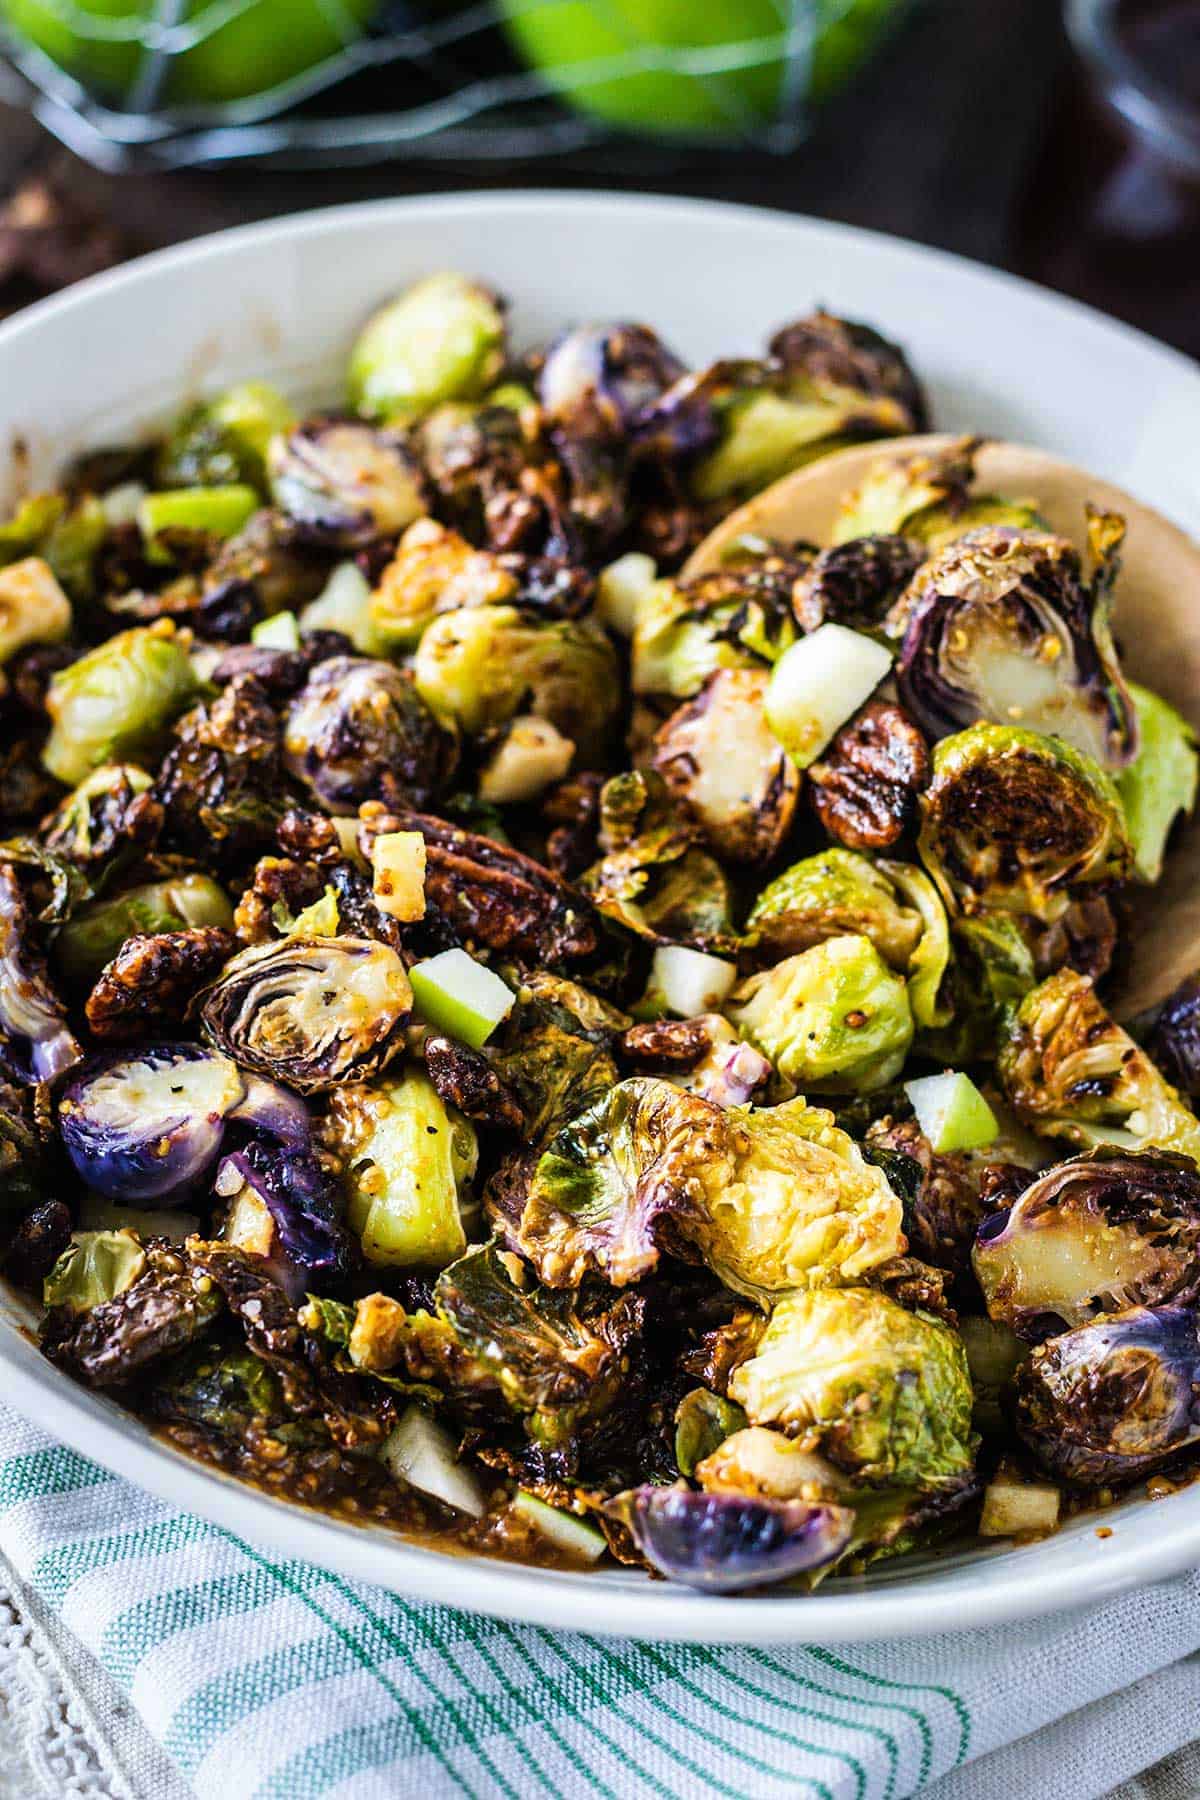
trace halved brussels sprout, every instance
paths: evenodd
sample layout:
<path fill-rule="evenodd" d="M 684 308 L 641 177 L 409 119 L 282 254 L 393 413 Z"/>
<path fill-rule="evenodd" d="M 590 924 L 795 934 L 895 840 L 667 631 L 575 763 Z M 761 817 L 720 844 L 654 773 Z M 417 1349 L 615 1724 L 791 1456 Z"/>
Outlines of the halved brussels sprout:
<path fill-rule="evenodd" d="M 198 683 L 187 651 L 168 621 L 118 634 L 54 675 L 44 702 L 54 725 L 42 755 L 46 768 L 67 785 L 76 786 L 101 764 L 120 760 L 141 761 L 163 749 L 171 723 L 198 694 Z"/>
<path fill-rule="evenodd" d="M 972 1469 L 974 1448 L 971 1430 L 972 1390 L 964 1348 L 956 1332 L 930 1315 L 908 1310 L 875 1289 L 849 1287 L 792 1293 L 778 1300 L 754 1356 L 735 1371 L 728 1388 L 754 1424 L 774 1425 L 821 1452 L 840 1468 L 863 1481 L 929 1489 L 956 1484 Z"/>
<path fill-rule="evenodd" d="M 934 739 L 953 733 L 981 720 L 1055 734 L 1109 770 L 1128 765 L 1137 750 L 1139 721 L 1120 669 L 1109 626 L 1110 579 L 1106 564 L 1116 551 L 1110 542 L 1093 575 L 1085 580 L 1080 554 L 1068 540 L 1043 532 L 996 526 L 972 530 L 922 565 L 889 616 L 889 631 L 902 641 L 896 674 L 900 698 L 920 726 Z"/>
<path fill-rule="evenodd" d="M 303 689 L 290 703 L 284 722 L 283 747 L 285 768 L 329 808 L 350 813 L 365 799 L 381 799 L 390 804 L 427 805 L 448 781 L 457 760 L 457 739 L 429 710 L 408 673 L 382 660 L 336 656 L 317 664 Z"/>
<path fill-rule="evenodd" d="M 465 538 L 431 518 L 420 518 L 407 529 L 370 599 L 369 613 L 371 624 L 382 640 L 397 649 L 413 649 L 436 615 L 466 607 L 508 602 L 517 595 L 519 584 L 516 576 L 488 551 L 477 549 Z"/>
<path fill-rule="evenodd" d="M 349 1225 L 359 1236 L 368 1263 L 441 1268 L 464 1252 L 467 1240 L 462 1221 L 461 1195 L 473 1177 L 479 1156 L 474 1129 L 461 1115 L 449 1112 L 425 1074 L 409 1070 L 398 1081 L 339 1089 L 330 1099 L 329 1142 L 343 1163 Z"/>
<path fill-rule="evenodd" d="M 364 325 L 352 348 L 347 373 L 350 404 L 366 418 L 403 419 L 418 417 L 443 401 L 479 397 L 499 377 L 505 361 L 505 328 L 502 305 L 489 289 L 454 271 L 429 274 L 382 307 Z"/>
<path fill-rule="evenodd" d="M 235 1064 L 226 1057 L 188 1045 L 156 1046 L 131 1057 L 108 1057 L 90 1062 L 71 1082 L 59 1105 L 59 1129 L 68 1155 L 85 1186 L 112 1199 L 132 1202 L 184 1198 L 216 1160 L 228 1115 L 245 1094 L 244 1084 Z"/>
<path fill-rule="evenodd" d="M 1191 1302 L 1200 1294 L 1200 1174 L 1191 1158 L 1155 1150 L 1137 1154 L 1101 1147 L 1058 1165 L 1035 1180 L 1009 1209 L 982 1221 L 971 1260 L 990 1314 L 1027 1337 L 1085 1324 L 1098 1312 L 1117 1312 L 1134 1305 Z"/>
<path fill-rule="evenodd" d="M 1200 1382 L 1200 1316 L 1194 1308 L 1170 1306 L 1156 1309 L 1140 1307 L 1089 1323 L 1038 1346 L 1017 1373 L 1017 1426 L 1044 1468 L 1079 1487 L 1094 1488 L 1137 1479 L 1180 1451 L 1200 1441 L 1200 1415 L 1195 1404 Z"/>
<path fill-rule="evenodd" d="M 845 497 L 833 526 L 833 542 L 839 544 L 865 537 L 900 534 L 926 544 L 934 554 L 968 532 L 989 525 L 1036 530 L 1046 528 L 1035 501 L 990 495 L 972 496 L 975 456 L 983 440 L 966 436 L 943 449 L 883 455 L 871 465 L 859 486 Z"/>
<path fill-rule="evenodd" d="M 793 824 L 800 785 L 799 772 L 765 722 L 764 703 L 768 677 L 764 670 L 720 669 L 710 675 L 697 696 L 674 712 L 656 735 L 653 764 L 715 852 L 738 862 L 766 862 L 779 850 Z"/>
<path fill-rule="evenodd" d="M 723 668 L 762 668 L 774 662 L 796 639 L 796 627 L 791 607 L 790 583 L 771 576 L 757 580 L 753 570 L 740 567 L 654 584 L 639 606 L 631 643 L 631 684 L 634 694 L 669 694 L 681 699 L 695 695 L 713 671 Z"/>
<path fill-rule="evenodd" d="M 603 757 L 621 696 L 615 654 L 607 635 L 590 621 L 535 620 L 511 605 L 484 605 L 442 614 L 423 633 L 412 666 L 421 697 L 437 714 L 455 720 L 469 735 L 503 725 L 522 712 L 546 719 L 575 744 L 585 765 Z"/>
<path fill-rule="evenodd" d="M 997 1073 L 1010 1102 L 1021 1121 L 1042 1136 L 1065 1138 L 1086 1149 L 1109 1143 L 1134 1151 L 1152 1148 L 1172 1150 L 1200 1160 L 1200 1123 L 1134 1040 L 1112 1019 L 1096 996 L 1090 979 L 1063 969 L 1029 992 L 1012 1014 L 997 1054 Z"/>
<path fill-rule="evenodd" d="M 827 1566 L 843 1553 L 850 1540 L 854 1518 L 852 1510 L 829 1504 L 759 1499 L 731 1493 L 698 1493 L 681 1484 L 669 1487 L 646 1485 L 609 1501 L 604 1510 L 628 1529 L 637 1547 L 658 1572 L 685 1585 L 713 1593 L 732 1593 L 790 1579 Z"/>
<path fill-rule="evenodd" d="M 87 903 L 59 928 L 54 947 L 54 961 L 68 983 L 80 986 L 92 982 L 131 937 L 181 931 L 201 927 L 232 927 L 233 911 L 225 892 L 207 875 L 185 874 L 129 889 L 110 898 Z"/>
<path fill-rule="evenodd" d="M 31 1086 L 54 1080 L 81 1059 L 82 1051 L 70 1028 L 63 1003 L 50 985 L 41 952 L 33 941 L 29 913 L 15 869 L 0 850 L 0 1066 L 12 1081 Z"/>
<path fill-rule="evenodd" d="M 627 1079 L 555 1135 L 534 1170 L 517 1235 L 521 1247 L 550 1285 L 573 1285 L 592 1269 L 617 1286 L 637 1279 L 656 1265 L 661 1244 L 682 1242 L 693 1246 L 729 1288 L 759 1299 L 801 1286 L 853 1280 L 900 1252 L 901 1203 L 881 1169 L 870 1165 L 829 1113 L 798 1101 L 746 1113 L 730 1112 L 659 1079 Z"/>
<path fill-rule="evenodd" d="M 249 948 L 235 956 L 195 1002 L 206 1038 L 244 1067 L 280 1080 L 301 1093 L 317 1092 L 374 1075 L 402 1050 L 412 1003 L 411 989 L 402 959 L 386 944 L 359 938 L 291 937 Z"/>
<path fill-rule="evenodd" d="M 403 435 L 335 419 L 307 421 L 289 434 L 272 440 L 267 461 L 273 498 L 301 540 L 332 548 L 356 549 L 399 533 L 425 511 L 420 471 Z"/>
<path fill-rule="evenodd" d="M 921 799 L 920 856 L 951 910 L 1001 909 L 1050 922 L 1067 910 L 1072 890 L 1090 883 L 1120 880 L 1130 871 L 1131 853 L 1120 798 L 1110 777 L 1090 758 L 1065 743 L 1022 728 L 980 723 L 934 746 L 932 783 Z"/>
<path fill-rule="evenodd" d="M 278 391 L 264 381 L 246 381 L 228 389 L 186 413 L 178 421 L 156 457 L 154 472 L 155 485 L 164 488 L 207 487 L 247 482 L 261 489 L 265 486 L 265 463 L 271 437 L 291 430 L 296 421 L 293 409 Z"/>
<path fill-rule="evenodd" d="M 1136 683 L 1127 684 L 1136 711 L 1139 743 L 1135 759 L 1117 775 L 1117 784 L 1134 853 L 1134 872 L 1142 882 L 1155 883 L 1161 876 L 1167 840 L 1178 815 L 1191 813 L 1196 803 L 1198 772 L 1196 736 L 1188 722 L 1162 698 Z"/>
<path fill-rule="evenodd" d="M 696 828 L 680 817 L 671 804 L 664 780 L 657 773 L 632 770 L 606 781 L 599 795 L 599 842 L 604 855 L 580 876 L 580 886 L 600 910 L 640 936 L 659 942 L 673 942 L 720 948 L 732 937 L 732 892 L 727 875 L 716 860 L 696 845 Z"/>
<path fill-rule="evenodd" d="M 741 1034 L 771 1060 L 782 1086 L 789 1092 L 860 1093 L 888 1085 L 900 1072 L 913 1038 L 914 1024 L 905 982 L 890 970 L 868 937 L 855 934 L 829 938 L 748 979 L 735 994 L 727 1014 Z"/>

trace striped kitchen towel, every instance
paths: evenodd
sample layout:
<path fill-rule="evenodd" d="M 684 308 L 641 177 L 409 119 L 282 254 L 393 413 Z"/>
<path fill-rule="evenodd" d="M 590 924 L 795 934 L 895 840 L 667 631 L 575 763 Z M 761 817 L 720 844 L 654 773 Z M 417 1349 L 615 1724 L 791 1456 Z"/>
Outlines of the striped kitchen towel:
<path fill-rule="evenodd" d="M 1088 1612 L 1013 1627 L 859 1648 L 732 1649 L 604 1639 L 508 1625 L 444 1607 L 421 1606 L 266 1552 L 132 1488 L 0 1406 L 0 1543 L 15 1569 L 133 1702 L 148 1730 L 201 1800 L 394 1800 L 397 1796 L 641 1800 L 654 1796 L 812 1796 L 816 1800 L 903 1800 L 933 1784 L 939 1800 L 984 1800 L 1020 1792 L 1044 1800 L 1090 1800 L 1196 1736 L 1200 1699 L 1200 1573 L 1160 1585 Z"/>

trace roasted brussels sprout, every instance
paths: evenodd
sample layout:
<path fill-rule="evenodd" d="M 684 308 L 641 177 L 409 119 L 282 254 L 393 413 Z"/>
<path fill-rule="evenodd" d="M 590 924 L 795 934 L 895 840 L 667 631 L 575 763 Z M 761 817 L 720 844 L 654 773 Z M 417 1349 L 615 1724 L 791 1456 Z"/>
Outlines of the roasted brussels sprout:
<path fill-rule="evenodd" d="M 680 1402 L 675 1411 L 675 1455 L 681 1474 L 689 1478 L 693 1476 L 699 1464 L 714 1453 L 727 1438 L 747 1427 L 746 1415 L 740 1407 L 708 1389 L 702 1387 L 691 1390 Z"/>
<path fill-rule="evenodd" d="M 517 1003 L 489 1052 L 491 1066 L 521 1107 L 524 1134 L 530 1144 L 539 1145 L 564 1121 L 586 1109 L 614 1087 L 620 1078 L 614 1054 L 617 1035 L 627 1023 L 626 1016 L 578 984 L 544 970 L 531 970 L 523 977 L 517 989 Z"/>
<path fill-rule="evenodd" d="M 601 629 L 586 621 L 532 619 L 513 606 L 485 605 L 442 614 L 422 634 L 412 666 L 418 690 L 427 705 L 472 735 L 504 725 L 523 711 L 550 722 L 573 743 L 584 763 L 602 758 L 614 724 L 619 695 L 616 658 L 611 643 Z"/>
<path fill-rule="evenodd" d="M 1070 902 L 1071 890 L 1091 883 L 1118 881 L 1129 872 L 1131 853 L 1120 799 L 1110 778 L 1094 761 L 1063 742 L 1021 728 L 979 723 L 935 746 L 933 780 L 923 797 L 919 847 L 921 857 L 951 910 L 1001 909 L 1049 922 L 1060 916 Z"/>
<path fill-rule="evenodd" d="M 60 493 L 46 493 L 32 496 L 19 507 L 13 518 L 0 526 L 0 569 L 40 562 L 73 599 L 86 600 L 92 596 L 96 560 L 108 530 L 104 507 L 91 495 L 83 494 L 72 504 Z M 54 594 L 41 569 L 27 567 L 23 578 L 18 578 L 17 609 L 22 618 L 30 618 L 19 588 L 28 580 L 40 591 L 37 612 L 44 603 L 48 609 L 33 641 L 49 642 L 64 634 L 55 628 L 62 615 L 63 596 Z"/>
<path fill-rule="evenodd" d="M 972 495 L 975 456 L 983 440 L 967 436 L 942 449 L 882 456 L 873 462 L 862 482 L 843 502 L 832 531 L 835 545 L 871 536 L 900 534 L 924 544 L 933 555 L 970 531 L 987 526 L 1002 526 L 1020 530 L 1044 530 L 1045 523 L 1032 500 L 990 495 Z"/>
<path fill-rule="evenodd" d="M 244 1067 L 277 1079 L 301 1093 L 319 1092 L 345 1082 L 362 1081 L 379 1072 L 402 1049 L 413 998 L 401 957 L 385 944 L 362 939 L 296 936 L 249 948 L 235 957 L 196 1003 L 205 1037 Z"/>
<path fill-rule="evenodd" d="M 664 780 L 655 772 L 634 771 L 613 777 L 599 794 L 599 838 L 603 856 L 580 877 L 580 886 L 601 911 L 640 936 L 655 940 L 720 947 L 732 934 L 732 890 L 722 866 L 696 844 L 696 827 L 680 817 L 671 804 Z"/>
<path fill-rule="evenodd" d="M 38 557 L 30 557 L 0 568 L 0 664 L 8 662 L 14 654 L 29 644 L 45 644 L 57 642 L 66 637 L 73 623 L 71 606 L 48 563 Z"/>
<path fill-rule="evenodd" d="M 1084 1488 L 1103 1487 L 1139 1478 L 1200 1439 L 1196 1395 L 1200 1382 L 1200 1315 L 1191 1307 L 1170 1306 L 1159 1308 L 1136 1307 L 1115 1316 L 1095 1320 L 1039 1345 L 1016 1373 L 1018 1429 L 1044 1467 L 1058 1477 Z"/>
<path fill-rule="evenodd" d="M 997 1055 L 997 1073 L 1006 1095 L 1021 1121 L 1041 1136 L 1064 1138 L 1086 1149 L 1110 1143 L 1135 1152 L 1157 1147 L 1200 1159 L 1200 1123 L 1146 1055 L 1111 1017 L 1097 998 L 1090 979 L 1063 969 L 1031 990 L 1012 1013 Z"/>
<path fill-rule="evenodd" d="M 474 1176 L 478 1154 L 475 1133 L 464 1117 L 448 1111 L 426 1074 L 408 1070 L 397 1082 L 342 1088 L 331 1097 L 327 1141 L 344 1166 L 348 1224 L 360 1237 L 367 1262 L 441 1269 L 464 1251 L 467 1242 L 462 1220 L 461 1195 Z"/>
<path fill-rule="evenodd" d="M 788 1092 L 849 1093 L 884 1087 L 899 1074 L 914 1036 L 913 1016 L 904 980 L 889 969 L 868 936 L 853 934 L 831 937 L 751 978 L 735 993 L 728 1015 L 740 1033 L 772 1061 L 781 1086 Z"/>
<path fill-rule="evenodd" d="M 124 760 L 139 761 L 163 748 L 171 721 L 196 697 L 198 685 L 186 650 L 168 623 L 122 632 L 55 674 L 46 697 L 46 708 L 54 725 L 42 755 L 49 772 L 73 787 L 104 763 Z"/>
<path fill-rule="evenodd" d="M 709 676 L 697 696 L 674 712 L 655 737 L 653 764 L 689 817 L 695 820 L 711 848 L 736 862 L 764 862 L 772 857 L 786 839 L 794 817 L 801 778 L 795 766 L 766 724 L 763 709 L 767 677 L 765 671 L 721 669 Z"/>
<path fill-rule="evenodd" d="M 428 275 L 378 310 L 363 327 L 352 348 L 347 373 L 350 402 L 363 417 L 402 420 L 419 416 L 444 401 L 477 397 L 493 384 L 501 372 L 505 356 L 505 329 L 502 303 L 487 288 L 456 272 Z"/>
<path fill-rule="evenodd" d="M 59 929 L 54 946 L 54 962 L 68 983 L 76 986 L 91 984 L 131 937 L 203 928 L 229 929 L 233 923 L 233 912 L 224 890 L 207 875 L 183 874 L 142 885 L 83 906 Z"/>
<path fill-rule="evenodd" d="M 733 1372 L 728 1391 L 755 1424 L 774 1425 L 820 1451 L 842 1470 L 865 1482 L 928 1489 L 957 1484 L 973 1465 L 972 1389 L 962 1342 L 951 1328 L 927 1314 L 908 1310 L 872 1288 L 819 1288 L 779 1298 L 754 1356 Z"/>
<path fill-rule="evenodd" d="M 646 1485 L 607 1503 L 606 1512 L 627 1528 L 646 1560 L 660 1573 L 683 1584 L 713 1593 L 734 1593 L 797 1577 L 828 1565 L 843 1553 L 851 1538 L 854 1516 L 850 1509 L 830 1504 L 760 1499 L 732 1493 L 698 1493 L 681 1484 L 669 1487 Z"/>
<path fill-rule="evenodd" d="M 432 715 L 409 675 L 388 662 L 340 656 L 319 663 L 286 712 L 283 740 L 284 763 L 290 773 L 333 811 L 352 812 L 364 799 L 379 799 L 387 804 L 424 806 L 446 785 L 457 759 L 456 736 Z"/>
<path fill-rule="evenodd" d="M 369 623 L 382 642 L 399 649 L 412 649 L 438 614 L 468 607 L 509 602 L 517 596 L 519 585 L 516 575 L 489 552 L 475 548 L 463 536 L 430 518 L 419 519 L 407 529 L 369 600 Z"/>
<path fill-rule="evenodd" d="M 1099 1312 L 1118 1312 L 1135 1305 L 1193 1302 L 1200 1293 L 1200 1174 L 1191 1158 L 1160 1151 L 1130 1152 L 1102 1147 L 1062 1163 L 1032 1182 L 1007 1212 L 994 1215 L 980 1225 L 972 1260 L 990 1315 L 1025 1336 L 1041 1337 L 1063 1328 L 1085 1324 Z"/>
<path fill-rule="evenodd" d="M 958 539 L 921 567 L 889 616 L 889 631 L 902 642 L 896 672 L 900 697 L 908 712 L 933 739 L 947 736 L 981 720 L 1055 734 L 1108 769 L 1122 768 L 1136 755 L 1138 719 L 1116 658 L 1108 617 L 1110 582 L 1102 560 L 1094 577 L 1085 581 L 1080 555 L 1069 541 L 1046 533 L 996 526 L 977 529 Z"/>
<path fill-rule="evenodd" d="M 154 481 L 161 488 L 210 487 L 246 482 L 260 489 L 265 485 L 265 461 L 271 437 L 294 428 L 295 413 L 280 393 L 262 380 L 238 384 L 187 412 L 179 419 L 155 459 Z"/>
<path fill-rule="evenodd" d="M 81 1059 L 82 1051 L 68 1023 L 66 1009 L 50 984 L 43 956 L 33 940 L 33 929 L 20 883 L 12 865 L 0 854 L 0 1066 L 7 1078 L 28 1086 L 54 1080 Z"/>
<path fill-rule="evenodd" d="M 544 1280 L 555 1286 L 575 1284 L 592 1268 L 617 1286 L 637 1279 L 656 1265 L 661 1243 L 692 1245 L 728 1287 L 757 1299 L 818 1282 L 851 1281 L 899 1252 L 901 1204 L 882 1171 L 866 1162 L 852 1140 L 835 1126 L 831 1113 L 797 1102 L 735 1114 L 660 1080 L 632 1077 L 556 1133 L 535 1168 L 517 1237 Z"/>
<path fill-rule="evenodd" d="M 796 627 L 791 608 L 791 581 L 773 571 L 761 572 L 740 565 L 684 579 L 656 583 L 639 607 L 631 644 L 631 685 L 635 694 L 668 694 L 680 699 L 695 695 L 715 669 L 762 668 L 774 662 L 796 639 Z"/>
<path fill-rule="evenodd" d="M 65 798 L 42 824 L 40 836 L 47 849 L 86 869 L 102 870 L 107 877 L 121 862 L 152 847 L 162 826 L 162 813 L 156 801 L 146 797 L 153 784 L 150 774 L 135 764 L 107 764 L 96 769 Z"/>
<path fill-rule="evenodd" d="M 1195 734 L 1185 719 L 1162 698 L 1133 682 L 1128 686 L 1138 722 L 1138 748 L 1136 756 L 1119 774 L 1116 781 L 1133 850 L 1134 872 L 1141 881 L 1152 884 L 1160 878 L 1168 838 L 1178 815 L 1191 813 L 1196 801 L 1198 764 Z"/>
<path fill-rule="evenodd" d="M 333 419 L 307 422 L 289 434 L 272 439 L 267 459 L 272 495 L 300 541 L 332 549 L 358 549 L 401 532 L 425 511 L 420 472 L 402 434 Z"/>
<path fill-rule="evenodd" d="M 878 1158 L 904 1199 L 903 1227 L 911 1252 L 956 1277 L 967 1275 L 977 1230 L 985 1220 L 987 1208 L 981 1193 L 982 1160 L 1000 1152 L 935 1152 L 916 1119 L 896 1120 L 888 1116 L 869 1126 L 864 1141 L 864 1152 L 870 1159 Z M 895 1167 L 894 1158 L 905 1158 L 912 1166 L 902 1172 L 910 1178 L 906 1184 Z"/>

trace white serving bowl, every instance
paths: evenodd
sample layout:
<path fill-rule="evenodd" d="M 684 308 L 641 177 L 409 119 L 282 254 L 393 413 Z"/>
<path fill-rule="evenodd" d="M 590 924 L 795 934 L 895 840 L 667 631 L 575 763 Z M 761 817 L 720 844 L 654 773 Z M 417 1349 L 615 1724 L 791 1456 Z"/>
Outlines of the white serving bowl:
<path fill-rule="evenodd" d="M 938 427 L 982 431 L 1055 451 L 1120 484 L 1187 527 L 1200 518 L 1200 370 L 1189 360 L 1079 306 L 957 259 L 848 228 L 748 209 L 645 197 L 514 192 L 379 203 L 309 214 L 225 233 L 146 258 L 31 309 L 0 329 L 0 501 L 50 478 L 64 457 L 169 419 L 187 398 L 235 379 L 261 374 L 308 403 L 336 397 L 351 336 L 367 311 L 412 278 L 441 266 L 477 273 L 510 298 L 517 343 L 533 343 L 582 318 L 645 319 L 689 360 L 760 351 L 768 331 L 816 304 L 872 323 L 903 344 L 929 386 Z M 831 1580 L 814 1597 L 710 1598 L 624 1571 L 566 1575 L 416 1547 L 381 1529 L 350 1526 L 261 1495 L 164 1448 L 136 1419 L 52 1369 L 21 1330 L 31 1319 L 12 1295 L 0 1292 L 0 1396 L 76 1449 L 171 1502 L 276 1548 L 409 1595 L 550 1626 L 696 1641 L 854 1641 L 981 1625 L 1100 1600 L 1200 1562 L 1200 1484 L 1156 1503 L 1135 1497 L 1031 1547 L 988 1546 L 879 1566 L 863 1577 Z"/>

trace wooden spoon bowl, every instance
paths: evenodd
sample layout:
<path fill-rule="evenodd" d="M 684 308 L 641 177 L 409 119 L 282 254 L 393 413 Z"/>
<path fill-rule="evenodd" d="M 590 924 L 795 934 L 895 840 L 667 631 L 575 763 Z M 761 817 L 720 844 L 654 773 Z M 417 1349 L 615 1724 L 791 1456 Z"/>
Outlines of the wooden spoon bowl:
<path fill-rule="evenodd" d="M 1086 504 L 1123 515 L 1128 527 L 1116 593 L 1114 631 L 1127 674 L 1169 699 L 1200 734 L 1200 545 L 1179 527 L 1121 489 L 1046 452 L 1003 442 L 988 442 L 981 447 L 975 461 L 977 490 L 1033 499 L 1053 530 L 1084 546 Z M 688 559 L 685 576 L 716 568 L 733 540 L 747 534 L 828 544 L 840 502 L 880 457 L 944 450 L 955 438 L 929 434 L 854 447 L 818 461 L 778 481 L 721 522 Z M 1116 997 L 1117 1011 L 1128 1017 L 1160 1002 L 1185 977 L 1200 967 L 1200 817 L 1177 825 L 1159 884 L 1135 891 L 1137 926 Z"/>

